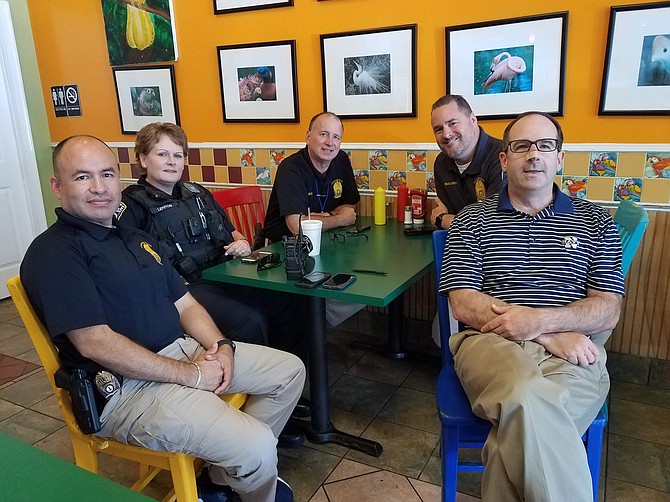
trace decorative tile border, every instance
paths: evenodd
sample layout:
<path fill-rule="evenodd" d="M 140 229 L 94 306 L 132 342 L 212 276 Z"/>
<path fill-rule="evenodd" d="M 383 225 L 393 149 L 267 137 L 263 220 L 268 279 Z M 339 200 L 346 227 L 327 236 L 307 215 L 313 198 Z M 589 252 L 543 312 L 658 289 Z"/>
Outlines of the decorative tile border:
<path fill-rule="evenodd" d="M 565 144 L 566 154 L 564 168 L 556 177 L 557 184 L 569 195 L 607 203 L 629 198 L 647 204 L 660 205 L 659 209 L 670 209 L 670 145 Z M 201 143 L 193 144 L 189 152 L 189 164 L 183 179 L 216 184 L 256 184 L 271 187 L 278 167 L 284 159 L 305 145 L 301 143 L 288 143 L 281 145 L 259 144 L 233 144 Z M 433 166 L 439 152 L 434 144 L 351 144 L 343 146 L 351 161 L 359 190 L 364 192 L 380 186 L 392 193 L 403 181 L 410 188 L 424 188 L 434 193 L 435 189 Z M 134 149 L 126 144 L 110 143 L 119 160 L 122 177 L 128 179 L 138 178 L 139 172 L 134 162 Z"/>

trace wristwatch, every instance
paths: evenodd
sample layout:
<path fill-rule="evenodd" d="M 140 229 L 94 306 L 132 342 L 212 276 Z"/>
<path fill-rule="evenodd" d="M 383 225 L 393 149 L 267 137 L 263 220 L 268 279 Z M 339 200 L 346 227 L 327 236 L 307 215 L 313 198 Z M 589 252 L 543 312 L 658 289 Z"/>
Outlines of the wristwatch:
<path fill-rule="evenodd" d="M 228 339 L 222 339 L 217 341 L 217 344 L 219 348 L 223 345 L 229 345 L 231 348 L 234 354 L 236 350 L 236 345 L 232 340 Z"/>
<path fill-rule="evenodd" d="M 435 222 L 435 226 L 439 229 L 443 228 L 442 227 L 442 218 L 449 213 L 445 212 L 443 212 L 436 217 Z"/>

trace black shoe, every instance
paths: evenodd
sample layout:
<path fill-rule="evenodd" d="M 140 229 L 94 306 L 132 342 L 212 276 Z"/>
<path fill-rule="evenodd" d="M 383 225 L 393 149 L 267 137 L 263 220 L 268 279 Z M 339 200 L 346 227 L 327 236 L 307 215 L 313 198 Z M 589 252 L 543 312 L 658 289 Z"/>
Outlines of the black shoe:
<path fill-rule="evenodd" d="M 277 448 L 296 448 L 300 446 L 304 443 L 305 439 L 304 435 L 299 428 L 289 423 L 288 423 L 278 437 Z"/>
<path fill-rule="evenodd" d="M 229 486 L 216 484 L 211 481 L 208 469 L 204 469 L 197 480 L 198 502 L 231 502 L 238 500 L 237 495 Z"/>
<path fill-rule="evenodd" d="M 285 482 L 285 481 L 278 477 L 277 482 L 276 494 L 275 498 L 275 502 L 293 502 L 293 493 L 292 489 L 289 484 Z"/>
<path fill-rule="evenodd" d="M 297 418 L 307 418 L 311 416 L 311 403 L 309 399 L 304 397 L 301 397 L 295 407 L 291 415 L 292 417 Z"/>

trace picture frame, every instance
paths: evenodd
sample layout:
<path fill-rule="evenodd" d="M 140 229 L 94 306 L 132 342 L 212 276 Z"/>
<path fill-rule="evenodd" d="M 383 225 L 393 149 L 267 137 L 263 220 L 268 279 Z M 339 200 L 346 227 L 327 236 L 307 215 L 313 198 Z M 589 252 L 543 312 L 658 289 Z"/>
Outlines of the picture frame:
<path fill-rule="evenodd" d="M 417 24 L 406 25 L 366 30 L 327 34 L 320 35 L 321 48 L 324 109 L 336 114 L 341 118 L 375 118 L 416 117 L 416 62 L 417 58 L 416 49 Z"/>
<path fill-rule="evenodd" d="M 214 0 L 214 14 L 224 14 L 245 11 L 281 7 L 290 6 L 294 6 L 294 0 Z"/>
<path fill-rule="evenodd" d="M 468 102 L 479 119 L 507 119 L 529 110 L 543 111 L 554 116 L 562 116 L 564 107 L 565 71 L 568 11 L 449 27 L 445 27 L 446 55 L 447 59 L 446 94 L 461 94 Z"/>
<path fill-rule="evenodd" d="M 150 66 L 117 67 L 112 68 L 117 97 L 122 134 L 134 134 L 147 124 L 154 122 L 169 122 L 180 125 L 180 121 L 176 89 L 173 65 L 154 65 Z"/>
<path fill-rule="evenodd" d="M 283 40 L 279 41 L 245 44 L 217 46 L 223 117 L 223 122 L 299 122 L 298 92 L 296 66 L 296 40 Z"/>
<path fill-rule="evenodd" d="M 670 115 L 670 2 L 653 3 L 624 6 L 613 6 L 610 10 L 609 29 L 605 57 L 598 115 Z"/>

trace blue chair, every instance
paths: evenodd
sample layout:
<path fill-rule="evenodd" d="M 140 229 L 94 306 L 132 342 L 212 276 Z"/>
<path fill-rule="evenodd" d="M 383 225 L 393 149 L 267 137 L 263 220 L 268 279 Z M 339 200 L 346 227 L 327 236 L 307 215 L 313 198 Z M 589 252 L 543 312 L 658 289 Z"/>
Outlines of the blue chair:
<path fill-rule="evenodd" d="M 450 334 L 465 328 L 451 316 L 447 297 L 439 294 L 439 284 L 448 230 L 438 230 L 433 233 L 433 246 L 436 268 L 437 307 L 440 326 L 440 334 L 443 366 L 438 379 L 436 396 L 438 412 L 441 422 L 442 486 L 442 502 L 455 502 L 456 498 L 458 472 L 483 472 L 485 466 L 480 462 L 458 461 L 459 448 L 482 448 L 491 427 L 489 422 L 478 417 L 472 412 L 470 403 L 455 372 L 452 355 L 447 344 Z M 645 209 L 628 201 L 622 201 L 614 217 L 621 237 L 623 250 L 622 269 L 625 276 L 629 269 L 648 223 L 648 216 Z M 605 403 L 598 415 L 592 423 L 583 438 L 592 479 L 594 501 L 597 500 L 603 437 L 608 415 L 607 407 Z"/>

